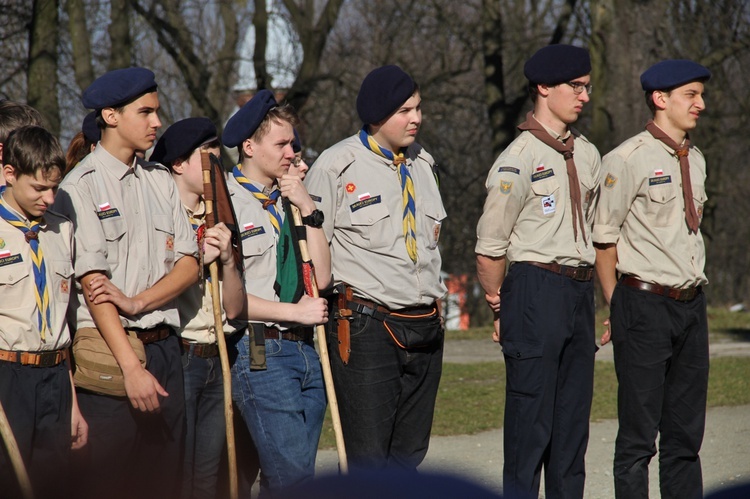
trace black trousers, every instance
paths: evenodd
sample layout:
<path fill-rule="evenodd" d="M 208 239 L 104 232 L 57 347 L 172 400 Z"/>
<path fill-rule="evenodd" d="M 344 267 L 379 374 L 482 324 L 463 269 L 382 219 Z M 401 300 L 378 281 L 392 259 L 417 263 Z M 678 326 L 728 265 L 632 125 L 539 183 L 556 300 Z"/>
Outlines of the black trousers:
<path fill-rule="evenodd" d="M 82 390 L 77 393 L 80 408 L 89 425 L 89 442 L 77 463 L 75 476 L 79 497 L 83 499 L 170 498 L 179 496 L 185 431 L 185 412 L 181 348 L 177 336 L 171 334 L 168 338 L 146 345 L 147 369 L 170 395 L 160 398 L 161 410 L 156 414 L 143 413 L 132 407 L 128 397 L 111 397 Z"/>
<path fill-rule="evenodd" d="M 590 409 L 593 393 L 593 376 L 595 351 L 593 282 L 577 281 L 525 263 L 516 263 L 511 266 L 502 286 L 500 315 L 501 343 L 505 360 L 507 378 L 504 429 L 504 454 L 503 487 L 505 496 L 512 498 L 538 498 L 542 467 L 545 473 L 545 498 L 582 498 L 585 479 L 585 454 L 588 442 Z"/>
<path fill-rule="evenodd" d="M 648 464 L 657 451 L 655 446 L 656 436 L 660 433 L 659 452 L 661 498 L 702 498 L 702 474 L 699 453 L 704 433 L 709 365 L 708 346 L 708 331 L 705 294 L 701 293 L 689 302 L 682 302 L 618 284 L 613 293 L 610 318 L 616 370 L 618 379 L 618 407 L 619 429 L 616 442 L 614 464 L 616 498 L 648 498 Z"/>
<path fill-rule="evenodd" d="M 436 397 L 442 372 L 443 342 L 442 331 L 438 332 L 438 342 L 426 348 L 404 349 L 397 346 L 380 320 L 355 312 L 351 321 L 351 352 L 348 364 L 343 364 L 338 350 L 338 338 L 335 319 L 329 320 L 328 347 L 349 465 L 354 469 L 396 467 L 409 470 L 415 470 L 427 453 L 431 431 Z"/>
<path fill-rule="evenodd" d="M 67 361 L 53 367 L 35 367 L 2 361 L 0 365 L 0 399 L 29 475 L 34 495 L 36 499 L 72 497 L 69 487 L 69 465 L 71 454 L 71 422 L 72 392 Z M 0 441 L 0 498 L 16 499 L 23 497 L 4 443 Z"/>

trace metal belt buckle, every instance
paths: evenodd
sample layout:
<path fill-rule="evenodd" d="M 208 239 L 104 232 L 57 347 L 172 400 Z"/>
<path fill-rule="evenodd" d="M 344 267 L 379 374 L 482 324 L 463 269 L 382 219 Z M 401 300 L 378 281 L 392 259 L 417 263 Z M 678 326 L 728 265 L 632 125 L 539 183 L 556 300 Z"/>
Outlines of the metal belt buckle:
<path fill-rule="evenodd" d="M 57 357 L 58 351 L 53 351 L 51 352 L 41 352 L 37 354 L 39 359 L 37 366 L 42 367 L 51 367 L 57 364 Z"/>
<path fill-rule="evenodd" d="M 681 301 L 687 301 L 691 300 L 694 296 L 694 289 L 683 289 L 679 291 L 678 297 L 677 299 Z"/>

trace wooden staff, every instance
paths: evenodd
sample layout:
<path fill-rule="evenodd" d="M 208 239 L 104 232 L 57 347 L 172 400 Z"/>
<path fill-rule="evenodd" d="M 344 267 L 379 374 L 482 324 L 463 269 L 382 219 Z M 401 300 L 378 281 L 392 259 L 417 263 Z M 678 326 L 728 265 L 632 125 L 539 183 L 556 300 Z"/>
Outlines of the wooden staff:
<path fill-rule="evenodd" d="M 340 471 L 343 475 L 348 473 L 348 464 L 343 436 L 339 411 L 333 380 L 326 340 L 325 327 L 322 325 L 317 325 L 315 329 L 320 357 L 324 378 L 326 392 L 331 412 L 332 421 L 336 442 Z M 298 238 L 300 252 L 303 262 L 311 264 L 311 258 L 308 250 L 306 238 Z M 295 227 L 304 227 L 298 207 L 290 203 L 294 223 Z M 319 292 L 313 268 L 310 274 L 312 297 L 319 298 Z"/>
<path fill-rule="evenodd" d="M 224 335 L 221 298 L 219 284 L 218 266 L 216 260 L 209 265 L 210 280 L 214 319 L 215 331 L 222 369 L 224 394 L 224 409 L 226 428 L 226 435 L 229 475 L 229 493 L 231 499 L 238 499 L 238 479 L 234 428 L 232 403 L 231 374 L 225 336 Z M 211 178 L 210 161 L 208 157 L 208 152 L 202 152 L 203 178 L 204 186 L 211 184 Z M 213 200 L 208 196 L 204 196 L 206 219 L 207 221 L 213 213 Z"/>
<path fill-rule="evenodd" d="M 22 491 L 24 499 L 33 499 L 33 493 L 28 474 L 23 461 L 18 445 L 6 416 L 1 402 L 0 405 L 0 433 L 5 444 L 20 487 Z"/>

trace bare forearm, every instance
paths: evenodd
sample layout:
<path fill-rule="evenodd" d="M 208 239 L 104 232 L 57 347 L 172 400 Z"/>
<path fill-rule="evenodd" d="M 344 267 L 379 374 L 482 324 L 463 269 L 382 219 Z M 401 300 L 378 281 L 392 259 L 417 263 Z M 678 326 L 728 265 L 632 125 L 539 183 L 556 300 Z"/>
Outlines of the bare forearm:
<path fill-rule="evenodd" d="M 294 321 L 295 317 L 294 310 L 294 304 L 267 300 L 248 293 L 246 297 L 247 314 L 246 319 L 251 321 L 272 322 L 279 322 Z"/>
<path fill-rule="evenodd" d="M 617 257 L 617 250 L 615 244 L 609 244 L 603 245 L 595 244 L 596 256 L 596 260 L 595 265 L 598 278 L 601 285 L 604 297 L 608 305 L 610 304 L 613 291 L 617 281 L 616 271 Z"/>
<path fill-rule="evenodd" d="M 492 296 L 497 295 L 504 279 L 506 270 L 506 260 L 505 256 L 499 257 L 494 257 L 478 254 L 476 255 L 477 277 L 487 296 Z"/>
<path fill-rule="evenodd" d="M 246 296 L 243 283 L 239 272 L 235 266 L 233 261 L 222 266 L 222 305 L 226 314 L 228 319 L 235 319 L 243 315 L 244 308 L 247 304 Z"/>
<path fill-rule="evenodd" d="M 331 265 L 329 245 L 322 228 L 318 228 L 306 227 L 307 235 L 308 250 L 315 269 L 315 273 L 317 284 L 319 289 L 325 289 L 330 285 L 331 277 Z"/>

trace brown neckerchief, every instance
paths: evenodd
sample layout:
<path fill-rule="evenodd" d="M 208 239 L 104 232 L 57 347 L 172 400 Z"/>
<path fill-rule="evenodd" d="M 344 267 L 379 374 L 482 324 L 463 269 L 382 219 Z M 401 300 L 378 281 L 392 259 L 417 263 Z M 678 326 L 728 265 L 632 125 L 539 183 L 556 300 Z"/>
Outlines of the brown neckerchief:
<path fill-rule="evenodd" d="M 526 121 L 519 125 L 518 129 L 524 131 L 528 131 L 545 144 L 562 154 L 565 160 L 569 183 L 569 187 L 572 210 L 572 220 L 575 240 L 577 240 L 577 226 L 580 225 L 584 242 L 586 242 L 584 219 L 582 210 L 581 193 L 577 172 L 573 156 L 574 144 L 574 135 L 571 133 L 568 139 L 564 143 L 552 137 L 548 131 L 533 117 L 533 113 L 529 112 L 526 117 Z"/>
<path fill-rule="evenodd" d="M 649 120 L 644 128 L 656 139 L 659 140 L 675 151 L 674 155 L 678 158 L 680 167 L 683 194 L 685 209 L 685 217 L 689 230 L 697 234 L 699 227 L 699 220 L 693 199 L 693 195 L 689 169 L 689 160 L 688 156 L 690 147 L 690 143 L 689 136 L 686 134 L 683 144 L 679 145 L 651 120 Z"/>

